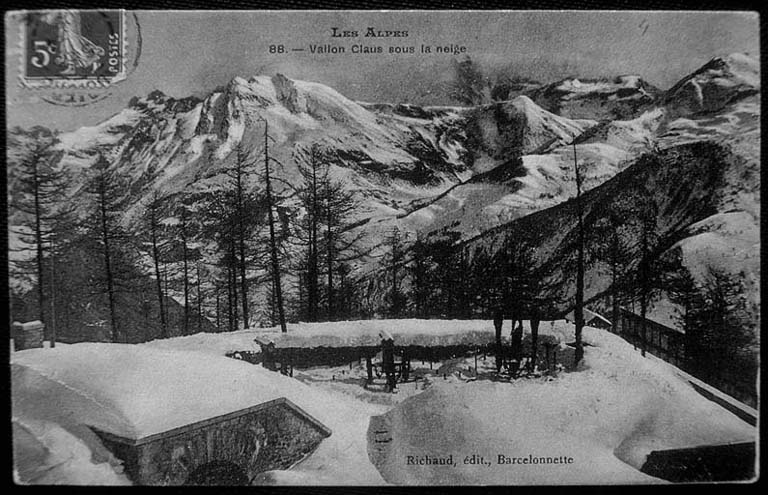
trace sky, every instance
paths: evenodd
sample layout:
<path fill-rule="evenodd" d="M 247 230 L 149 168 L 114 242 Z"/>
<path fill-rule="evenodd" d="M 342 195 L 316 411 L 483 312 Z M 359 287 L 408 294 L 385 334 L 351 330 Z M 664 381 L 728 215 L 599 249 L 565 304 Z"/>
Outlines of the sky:
<path fill-rule="evenodd" d="M 628 12 L 542 11 L 412 12 L 360 11 L 306 12 L 157 12 L 139 11 L 134 14 L 141 32 L 141 52 L 136 69 L 126 79 L 112 88 L 107 99 L 82 107 L 60 107 L 41 100 L 37 92 L 17 86 L 20 56 L 19 29 L 12 16 L 6 15 L 6 51 L 7 125 L 44 125 L 64 131 L 95 124 L 124 108 L 132 96 L 143 96 L 156 88 L 173 97 L 203 96 L 237 76 L 281 73 L 290 78 L 324 83 L 353 100 L 424 104 L 448 103 L 439 88 L 453 76 L 452 61 L 469 56 L 489 73 L 503 69 L 548 83 L 566 76 L 593 77 L 636 74 L 664 90 L 715 56 L 744 51 L 759 59 L 759 18 L 755 12 Z M 420 54 L 420 46 L 452 45 L 467 47 L 464 54 Z M 370 26 L 378 30 L 407 31 L 408 37 L 374 38 L 362 36 Z M 322 55 L 310 53 L 310 44 L 344 46 L 347 53 Z M 352 45 L 382 46 L 384 54 L 351 54 Z M 415 54 L 388 54 L 389 46 L 414 46 Z M 358 32 L 358 37 L 332 38 L 333 28 Z M 285 53 L 270 53 L 269 45 L 284 45 Z M 131 12 L 129 26 L 135 32 Z"/>

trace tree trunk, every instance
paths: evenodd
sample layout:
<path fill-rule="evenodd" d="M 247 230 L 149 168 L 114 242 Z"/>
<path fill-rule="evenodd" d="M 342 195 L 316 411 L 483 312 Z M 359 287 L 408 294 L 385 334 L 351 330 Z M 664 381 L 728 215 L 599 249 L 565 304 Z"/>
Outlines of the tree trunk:
<path fill-rule="evenodd" d="M 230 280 L 230 284 L 232 295 L 232 304 L 231 308 L 232 312 L 232 331 L 239 330 L 239 324 L 238 296 L 237 287 L 237 265 L 234 240 L 230 244 L 230 253 L 231 259 L 229 268 Z"/>
<path fill-rule="evenodd" d="M 330 192 L 330 183 L 326 181 L 326 221 L 327 225 L 326 242 L 327 286 L 327 311 L 329 320 L 333 319 L 333 315 L 335 310 L 334 305 L 333 269 L 334 260 L 333 245 L 333 236 L 332 223 L 333 223 Z"/>
<path fill-rule="evenodd" d="M 36 259 L 37 266 L 38 298 L 38 317 L 41 322 L 44 322 L 44 293 L 43 286 L 44 282 L 43 275 L 43 246 L 41 216 L 42 216 L 40 198 L 40 179 L 37 166 L 37 160 L 34 161 L 33 178 L 34 185 L 33 194 L 34 198 L 35 220 Z M 45 333 L 49 333 L 47 330 Z"/>
<path fill-rule="evenodd" d="M 648 302 L 650 276 L 648 262 L 649 252 L 647 227 L 644 222 L 643 227 L 641 240 L 642 248 L 642 257 L 639 266 L 640 278 L 639 282 L 640 288 L 641 332 L 641 355 L 645 358 L 647 347 L 647 326 L 646 317 Z"/>
<path fill-rule="evenodd" d="M 164 297 L 162 287 L 162 283 L 159 259 L 159 252 L 157 238 L 157 227 L 155 214 L 153 210 L 151 221 L 151 231 L 152 253 L 154 263 L 156 282 L 157 295 L 158 299 L 161 323 L 162 338 L 168 338 L 167 325 L 164 307 Z"/>
<path fill-rule="evenodd" d="M 308 307 L 309 321 L 318 321 L 319 317 L 319 283 L 318 276 L 319 272 L 318 259 L 318 212 L 319 214 L 317 175 L 316 151 L 314 146 L 311 151 L 312 182 L 311 192 L 309 242 L 307 289 Z"/>
<path fill-rule="evenodd" d="M 538 335 L 540 320 L 532 317 L 530 320 L 531 334 L 531 351 L 529 365 L 529 370 L 533 373 L 535 370 L 537 358 Z"/>
<path fill-rule="evenodd" d="M 243 320 L 244 320 L 244 328 L 249 328 L 248 290 L 246 268 L 246 257 L 245 234 L 244 220 L 245 214 L 243 200 L 242 167 L 242 160 L 238 146 L 238 159 L 236 181 L 237 219 L 238 223 L 238 238 L 240 278 Z"/>
<path fill-rule="evenodd" d="M 181 220 L 181 230 L 183 259 L 183 276 L 184 298 L 184 310 L 183 335 L 189 335 L 189 290 L 188 267 L 188 254 L 186 230 L 186 213 L 184 209 L 182 209 Z"/>
<path fill-rule="evenodd" d="M 281 330 L 283 333 L 287 333 L 287 329 L 283 305 L 282 289 L 280 279 L 280 272 L 275 229 L 275 221 L 273 212 L 274 202 L 272 195 L 270 172 L 270 161 L 268 149 L 268 142 L 269 138 L 268 131 L 268 124 L 265 120 L 265 180 L 268 211 L 268 218 L 270 238 L 270 254 L 278 313 Z"/>
<path fill-rule="evenodd" d="M 102 237 L 104 248 L 105 272 L 107 280 L 107 287 L 111 326 L 111 339 L 118 342 L 122 341 L 122 336 L 119 331 L 117 326 L 116 307 L 115 295 L 109 245 L 110 236 L 107 218 L 106 193 L 106 178 L 102 172 L 100 188 L 100 207 L 101 217 Z"/>
<path fill-rule="evenodd" d="M 54 240 L 52 237 L 51 242 L 50 254 L 51 260 L 51 289 L 50 293 L 51 305 L 51 324 L 49 334 L 51 348 L 55 348 L 56 338 L 56 297 L 55 256 L 55 247 Z"/>
<path fill-rule="evenodd" d="M 198 332 L 202 331 L 202 297 L 201 290 L 200 267 L 200 262 L 198 261 L 196 265 L 196 279 L 197 301 L 197 328 Z"/>
<path fill-rule="evenodd" d="M 573 145 L 574 153 L 574 166 L 576 178 L 577 192 L 576 202 L 578 218 L 578 242 L 577 265 L 576 290 L 576 298 L 574 311 L 575 329 L 575 359 L 574 366 L 577 366 L 583 357 L 582 331 L 584 326 L 583 310 L 584 298 L 584 242 L 583 207 L 581 199 L 581 179 L 578 167 L 576 155 L 576 146 L 574 141 Z"/>
<path fill-rule="evenodd" d="M 618 303 L 618 248 L 618 241 L 619 243 L 618 234 L 614 231 L 612 238 L 611 274 L 611 301 L 612 305 L 611 330 L 614 334 L 618 333 L 619 304 Z"/>
<path fill-rule="evenodd" d="M 332 321 L 335 311 L 334 296 L 333 263 L 333 249 L 331 237 L 331 230 L 329 226 L 327 236 L 328 236 L 326 260 L 327 262 L 327 309 L 328 319 Z"/>
<path fill-rule="evenodd" d="M 167 302 L 166 296 L 169 292 L 168 271 L 167 265 L 163 271 L 164 285 L 164 293 L 163 297 L 165 302 Z M 167 304 L 165 306 L 165 317 L 167 322 L 170 323 L 170 319 L 169 308 Z"/>
<path fill-rule="evenodd" d="M 227 315 L 228 331 L 234 331 L 234 325 L 233 308 L 235 305 L 235 301 L 233 301 L 232 286 L 232 275 L 231 264 L 227 263 L 227 281 L 226 285 L 227 289 Z"/>
<path fill-rule="evenodd" d="M 215 287 L 216 299 L 216 331 L 220 333 L 220 327 L 221 323 L 220 316 L 220 290 L 218 286 Z"/>

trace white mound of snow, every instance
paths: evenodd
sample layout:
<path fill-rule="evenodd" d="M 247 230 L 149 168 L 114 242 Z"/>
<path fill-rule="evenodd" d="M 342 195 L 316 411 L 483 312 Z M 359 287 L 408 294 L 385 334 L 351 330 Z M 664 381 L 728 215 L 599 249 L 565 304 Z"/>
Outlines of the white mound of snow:
<path fill-rule="evenodd" d="M 587 348 L 584 366 L 577 372 L 563 374 L 549 382 L 546 378 L 515 381 L 511 383 L 477 382 L 466 384 L 438 383 L 424 393 L 406 400 L 381 417 L 372 418 L 369 434 L 369 456 L 388 482 L 400 484 L 602 484 L 659 482 L 639 471 L 650 451 L 754 440 L 757 433 L 753 427 L 701 396 L 666 363 L 644 358 L 622 339 L 607 332 L 585 328 L 585 338 L 593 345 Z M 452 455 L 450 465 L 417 463 L 427 458 L 447 458 Z M 480 458 L 484 464 L 472 464 Z"/>

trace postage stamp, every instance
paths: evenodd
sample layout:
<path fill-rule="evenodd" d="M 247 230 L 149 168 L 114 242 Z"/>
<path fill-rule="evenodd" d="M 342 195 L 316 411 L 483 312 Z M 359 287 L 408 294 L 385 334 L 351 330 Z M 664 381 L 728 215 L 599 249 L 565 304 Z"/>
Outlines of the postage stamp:
<path fill-rule="evenodd" d="M 138 62 L 141 42 L 138 21 L 135 17 L 129 24 L 125 10 L 80 10 L 64 9 L 60 10 L 32 11 L 19 14 L 19 70 L 18 79 L 22 89 L 40 91 L 40 97 L 50 103 L 67 106 L 83 106 L 105 98 L 111 93 L 107 90 L 125 79 L 131 70 Z"/>
<path fill-rule="evenodd" d="M 125 33 L 124 11 L 116 10 L 86 11 L 59 10 L 53 11 L 28 13 L 26 22 L 21 23 L 22 41 L 21 81 L 25 86 L 33 88 L 103 88 L 126 78 L 126 65 L 127 45 Z"/>

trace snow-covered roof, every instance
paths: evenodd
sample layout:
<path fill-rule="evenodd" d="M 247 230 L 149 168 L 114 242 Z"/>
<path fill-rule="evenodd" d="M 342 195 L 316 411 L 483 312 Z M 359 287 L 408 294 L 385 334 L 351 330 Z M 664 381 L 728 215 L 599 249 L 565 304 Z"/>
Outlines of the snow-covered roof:
<path fill-rule="evenodd" d="M 160 349 L 201 352 L 223 356 L 233 351 L 260 351 L 260 346 L 254 342 L 254 336 L 258 334 L 259 329 L 250 329 L 230 332 L 212 333 L 202 332 L 185 336 L 180 336 L 164 339 L 158 339 L 138 345 Z"/>
<path fill-rule="evenodd" d="M 415 319 L 392 319 L 388 320 L 369 320 L 315 323 L 301 323 L 288 326 L 288 333 L 281 333 L 277 329 L 267 332 L 254 332 L 254 338 L 259 342 L 273 342 L 277 348 L 299 347 L 345 347 L 380 346 L 383 335 L 394 340 L 395 345 L 402 346 L 412 345 L 418 346 L 483 345 L 495 342 L 495 330 L 490 320 L 437 320 Z M 542 335 L 552 331 L 556 326 L 543 324 L 540 328 Z M 567 329 L 559 327 L 568 324 L 558 321 L 558 329 L 563 331 L 552 334 L 558 336 L 569 333 Z M 506 334 L 511 330 L 509 322 L 505 322 Z"/>
<path fill-rule="evenodd" d="M 150 347 L 125 344 L 82 343 L 51 349 L 34 349 L 12 353 L 12 360 L 14 409 L 29 410 L 36 407 L 61 409 L 81 423 L 120 437 L 135 440 L 207 419 L 237 411 L 267 402 L 281 400 L 286 394 L 279 375 L 241 361 L 202 353 L 154 349 Z"/>

